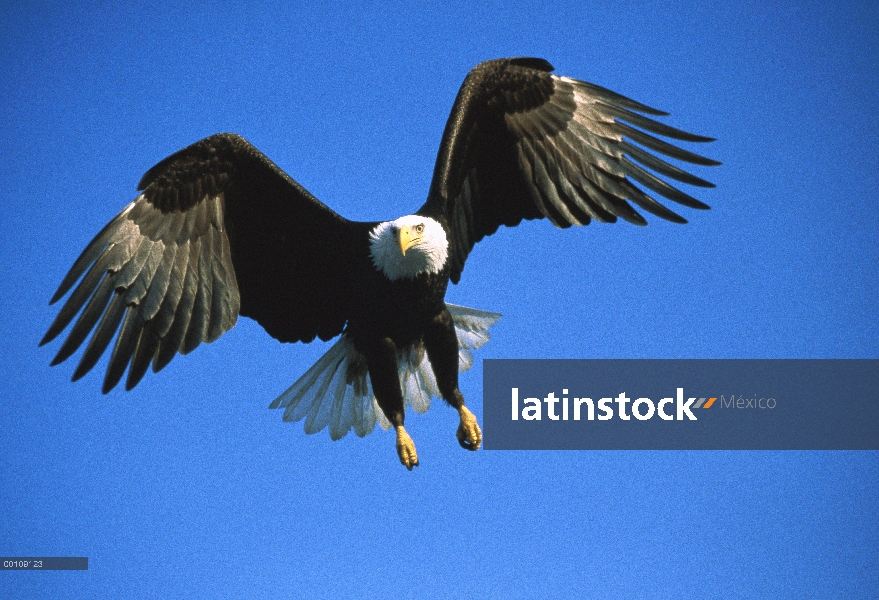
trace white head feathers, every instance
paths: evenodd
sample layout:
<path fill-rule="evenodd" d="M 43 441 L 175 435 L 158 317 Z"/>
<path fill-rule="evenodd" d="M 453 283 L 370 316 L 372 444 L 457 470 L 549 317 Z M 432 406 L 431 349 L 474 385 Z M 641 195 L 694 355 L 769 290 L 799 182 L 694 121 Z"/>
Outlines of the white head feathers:
<path fill-rule="evenodd" d="M 436 274 L 445 266 L 448 255 L 448 241 L 444 230 L 438 222 L 428 217 L 410 215 L 399 218 L 394 221 L 384 222 L 375 227 L 370 233 L 370 252 L 374 265 L 390 279 L 412 278 L 421 273 Z M 411 240 L 401 244 L 401 232 L 408 238 L 411 231 Z"/>

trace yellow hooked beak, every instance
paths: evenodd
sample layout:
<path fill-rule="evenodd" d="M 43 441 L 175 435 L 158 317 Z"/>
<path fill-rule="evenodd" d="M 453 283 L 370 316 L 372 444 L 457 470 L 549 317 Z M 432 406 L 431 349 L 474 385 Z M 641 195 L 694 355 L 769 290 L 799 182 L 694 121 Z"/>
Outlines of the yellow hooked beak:
<path fill-rule="evenodd" d="M 402 254 L 405 256 L 407 250 L 422 239 L 421 235 L 415 232 L 409 226 L 404 226 L 400 228 L 398 235 L 398 239 Z"/>

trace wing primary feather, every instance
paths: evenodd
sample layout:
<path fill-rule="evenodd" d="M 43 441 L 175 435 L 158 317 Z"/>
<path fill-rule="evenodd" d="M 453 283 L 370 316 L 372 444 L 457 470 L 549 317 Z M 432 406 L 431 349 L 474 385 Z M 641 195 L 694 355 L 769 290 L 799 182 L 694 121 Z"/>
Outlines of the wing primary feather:
<path fill-rule="evenodd" d="M 186 224 L 188 218 L 187 213 L 169 213 L 168 225 L 167 229 L 162 231 L 161 241 L 167 244 L 173 243 L 179 246 L 186 242 L 189 238 L 182 235 L 181 234 Z"/>
<path fill-rule="evenodd" d="M 210 258 L 214 231 L 210 224 L 209 208 L 207 202 L 203 202 L 197 207 L 198 215 L 196 220 L 195 231 L 199 236 L 198 241 L 199 249 L 195 265 L 198 276 L 197 291 L 188 328 L 183 341 L 182 354 L 187 354 L 193 350 L 206 339 L 210 324 L 213 277 L 211 271 Z"/>
<path fill-rule="evenodd" d="M 541 211 L 556 227 L 563 228 L 569 227 L 570 223 L 566 222 L 564 218 L 556 209 L 554 205 L 553 195 L 557 198 L 554 185 L 547 175 L 539 157 L 536 154 L 534 146 L 529 138 L 523 136 L 520 143 L 525 150 L 525 155 L 529 158 L 530 167 L 529 171 L 533 177 L 534 186 L 538 193 L 535 198 L 541 198 L 537 205 Z"/>
<path fill-rule="evenodd" d="M 134 354 L 131 360 L 125 387 L 126 391 L 133 389 L 141 380 L 145 374 L 151 362 L 156 355 L 161 340 L 155 333 L 155 321 L 150 320 L 141 331 Z"/>
<path fill-rule="evenodd" d="M 182 276 L 181 295 L 169 324 L 168 332 L 163 335 L 159 350 L 152 367 L 154 372 L 159 372 L 170 362 L 178 351 L 182 349 L 184 337 L 188 328 L 196 293 L 196 288 L 198 284 L 197 266 L 198 256 L 198 240 L 189 243 L 188 254 L 185 270 Z"/>
<path fill-rule="evenodd" d="M 117 329 L 125 311 L 125 304 L 121 294 L 115 293 L 87 347 L 72 377 L 72 381 L 76 381 L 83 377 L 96 363 L 107 347 Z"/>
<path fill-rule="evenodd" d="M 114 279 L 114 283 L 117 289 L 125 290 L 134 282 L 149 257 L 153 244 L 147 237 L 139 237 L 135 242 L 137 245 L 132 257 L 115 273 Z"/>
<path fill-rule="evenodd" d="M 616 106 L 608 105 L 606 111 L 618 119 L 622 119 L 633 125 L 663 136 L 684 141 L 693 142 L 708 142 L 715 141 L 713 138 L 692 134 L 656 121 L 633 112 Z"/>
<path fill-rule="evenodd" d="M 723 163 L 686 151 L 631 127 L 623 123 L 617 122 L 616 124 L 622 134 L 623 135 L 644 146 L 667 156 L 695 164 L 706 166 L 717 166 Z"/>
<path fill-rule="evenodd" d="M 668 116 L 670 113 L 656 109 L 600 86 L 579 80 L 574 80 L 567 78 L 563 78 L 592 96 L 621 107 L 656 116 Z"/>
<path fill-rule="evenodd" d="M 185 240 L 193 241 L 196 236 L 192 235 L 195 233 L 199 216 L 199 211 L 202 205 L 203 204 L 199 204 L 191 208 L 185 213 L 185 218 L 177 237 L 178 241 L 181 242 Z"/>
<path fill-rule="evenodd" d="M 549 102 L 544 104 L 544 107 L 548 108 L 552 107 L 552 110 L 561 110 L 560 114 L 564 114 L 564 121 L 569 121 L 578 107 L 572 82 L 564 78 L 552 77 L 553 87 L 553 92 Z"/>
<path fill-rule="evenodd" d="M 137 306 L 128 306 L 124 319 L 113 350 L 105 376 L 102 389 L 102 393 L 106 394 L 116 386 L 124 373 L 135 350 L 143 326 L 143 322 L 138 313 Z"/>
<path fill-rule="evenodd" d="M 161 218 L 157 226 L 148 232 L 141 228 L 141 232 L 152 240 L 156 242 L 160 241 L 167 245 L 171 241 L 175 239 L 181 225 L 182 217 L 181 213 L 176 213 L 162 214 L 158 208 L 153 207 L 153 211 L 158 214 Z"/>
<path fill-rule="evenodd" d="M 135 202 L 132 202 L 100 231 L 80 255 L 65 277 L 50 301 L 50 305 L 56 302 L 65 295 L 86 269 L 100 257 L 109 243 L 121 221 L 125 220 L 134 206 Z"/>
<path fill-rule="evenodd" d="M 567 160 L 563 153 L 558 151 L 553 138 L 547 138 L 543 144 L 535 144 L 537 150 L 542 156 L 548 178 L 554 184 L 555 192 L 555 202 L 559 211 L 568 223 L 577 225 L 588 224 L 590 217 L 599 218 L 597 214 L 590 215 L 579 208 L 581 204 L 588 207 L 570 183 L 570 179 L 578 177 L 573 171 L 567 168 Z"/>
<path fill-rule="evenodd" d="M 634 164 L 629 162 L 627 166 L 627 176 L 648 188 L 678 203 L 692 208 L 703 209 L 708 209 L 708 206 L 651 174 Z"/>
<path fill-rule="evenodd" d="M 222 194 L 215 197 L 205 200 L 210 202 L 211 212 L 211 221 L 214 227 L 220 232 L 224 232 L 224 217 L 223 217 L 225 201 L 225 197 Z"/>
<path fill-rule="evenodd" d="M 629 190 L 622 185 L 625 181 L 624 173 L 618 163 L 611 163 L 606 165 L 602 164 L 589 165 L 587 169 L 589 177 L 596 187 L 609 195 L 623 200 L 628 197 Z M 607 169 L 614 169 L 612 172 Z"/>
<path fill-rule="evenodd" d="M 177 247 L 172 268 L 169 274 L 169 281 L 159 311 L 153 318 L 157 335 L 161 338 L 165 337 L 172 325 L 177 307 L 183 293 L 183 289 L 187 272 L 191 244 L 187 241 Z"/>
<path fill-rule="evenodd" d="M 182 354 L 187 354 L 193 350 L 205 340 L 210 326 L 213 279 L 209 263 L 213 229 L 209 229 L 207 233 L 200 237 L 199 241 L 201 246 L 197 262 L 198 274 L 198 288 L 188 329 L 184 339 L 184 345 Z"/>
<path fill-rule="evenodd" d="M 141 235 L 148 237 L 154 241 L 160 239 L 162 230 L 167 226 L 168 220 L 161 210 L 144 200 L 138 201 L 139 207 L 138 216 L 135 222 Z"/>
<path fill-rule="evenodd" d="M 40 342 L 40 347 L 51 341 L 64 330 L 86 302 L 95 292 L 105 273 L 103 265 L 97 263 L 92 266 L 89 272 L 66 302 Z"/>
<path fill-rule="evenodd" d="M 588 224 L 592 218 L 603 222 L 612 222 L 615 218 L 612 212 L 607 212 L 602 205 L 590 202 L 589 197 L 585 192 L 581 194 L 588 182 L 582 173 L 580 165 L 574 162 L 578 157 L 577 151 L 572 147 L 564 131 L 548 141 L 545 151 L 554 155 L 555 164 L 560 168 L 560 176 L 557 180 L 571 204 L 570 208 L 581 224 Z"/>
<path fill-rule="evenodd" d="M 237 310 L 232 310 L 234 302 L 232 290 L 234 277 L 234 272 L 228 272 L 226 268 L 226 241 L 224 235 L 214 227 L 212 239 L 212 263 L 211 272 L 212 280 L 212 294 L 210 310 L 210 324 L 207 334 L 206 341 L 210 343 L 219 338 L 224 332 L 232 327 L 237 319 Z"/>
<path fill-rule="evenodd" d="M 112 276 L 107 274 L 98 286 L 85 309 L 77 320 L 52 362 L 51 367 L 59 364 L 67 359 L 77 350 L 94 327 L 105 310 L 113 292 Z"/>
<path fill-rule="evenodd" d="M 151 281 L 148 283 L 149 287 L 147 292 L 140 302 L 139 307 L 140 313 L 144 321 L 148 321 L 154 317 L 159 310 L 163 302 L 170 283 L 170 278 L 175 262 L 177 249 L 177 245 L 173 243 L 168 243 L 163 249 L 160 263 L 153 273 Z"/>
<path fill-rule="evenodd" d="M 556 99 L 554 96 L 552 101 L 533 111 L 534 116 L 538 118 L 545 127 L 544 131 L 544 135 L 553 135 L 560 131 L 565 130 L 568 122 L 572 119 L 573 113 L 576 108 L 576 104 L 571 98 L 572 110 L 566 111 L 563 106 L 555 103 Z"/>
<path fill-rule="evenodd" d="M 548 201 L 545 205 L 550 213 L 554 213 L 552 220 L 557 227 L 564 228 L 570 227 L 573 224 L 580 224 L 577 220 L 570 212 L 567 206 L 558 193 L 558 186 L 547 170 L 547 165 L 538 156 L 534 162 L 534 168 L 541 190 Z"/>
<path fill-rule="evenodd" d="M 714 184 L 684 171 L 652 155 L 625 141 L 620 144 L 624 152 L 645 166 L 659 173 L 667 176 L 681 182 L 700 187 L 709 188 L 715 188 Z"/>
<path fill-rule="evenodd" d="M 132 282 L 125 291 L 125 301 L 127 305 L 140 304 L 148 292 L 157 270 L 160 266 L 163 260 L 164 254 L 164 244 L 161 242 L 150 242 L 147 252 L 147 256 L 140 271 Z"/>
<path fill-rule="evenodd" d="M 621 181 L 621 187 L 627 190 L 626 197 L 645 210 L 661 218 L 680 224 L 686 224 L 687 220 L 670 210 L 660 203 L 626 180 Z"/>
<path fill-rule="evenodd" d="M 647 221 L 628 204 L 624 199 L 617 196 L 596 186 L 590 180 L 585 180 L 584 190 L 590 198 L 608 212 L 614 215 L 614 219 L 610 222 L 615 222 L 616 217 L 621 217 L 631 223 L 638 225 L 646 225 Z"/>
<path fill-rule="evenodd" d="M 577 113 L 566 131 L 569 132 L 571 138 L 577 145 L 584 156 L 590 156 L 596 153 L 608 156 L 615 156 L 619 153 L 616 146 L 621 137 L 618 124 L 592 120 L 587 114 Z"/>
<path fill-rule="evenodd" d="M 229 300 L 226 309 L 229 312 L 224 317 L 228 322 L 228 327 L 231 328 L 237 322 L 237 318 L 240 311 L 240 295 L 238 285 L 237 277 L 232 259 L 230 245 L 227 237 L 224 234 L 221 245 L 222 251 L 221 262 L 223 266 L 224 276 L 224 280 Z"/>
<path fill-rule="evenodd" d="M 199 235 L 204 235 L 211 229 L 212 211 L 213 203 L 210 198 L 206 198 L 197 205 L 197 217 L 195 234 Z"/>
<path fill-rule="evenodd" d="M 582 210 L 592 217 L 601 222 L 613 223 L 617 220 L 617 216 L 622 216 L 633 212 L 627 203 L 623 201 L 617 201 L 613 195 L 600 189 L 588 178 L 583 174 L 584 166 L 574 162 L 575 159 L 567 158 L 572 174 L 570 178 L 572 184 L 578 191 L 575 199 Z M 580 161 L 586 157 L 580 157 L 570 140 L 566 137 L 559 140 L 569 145 L 567 147 Z"/>
<path fill-rule="evenodd" d="M 175 315 L 174 323 L 167 339 L 174 341 L 174 352 L 185 354 L 186 345 L 185 338 L 190 328 L 196 308 L 196 302 L 201 283 L 199 279 L 199 261 L 201 246 L 201 239 L 199 238 L 190 243 L 190 253 L 183 293 Z M 160 356 L 165 347 L 164 340 L 160 352 Z"/>
<path fill-rule="evenodd" d="M 132 225 L 136 224 L 144 215 L 148 211 L 152 209 L 152 205 L 146 200 L 142 193 L 132 204 L 130 211 L 128 214 L 127 219 Z"/>

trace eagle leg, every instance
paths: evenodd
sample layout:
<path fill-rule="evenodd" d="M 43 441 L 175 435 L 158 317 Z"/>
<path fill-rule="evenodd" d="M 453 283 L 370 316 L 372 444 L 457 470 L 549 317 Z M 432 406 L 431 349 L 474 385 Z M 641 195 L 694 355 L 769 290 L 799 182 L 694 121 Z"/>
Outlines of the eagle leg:
<path fill-rule="evenodd" d="M 391 338 L 383 338 L 371 342 L 359 350 L 367 357 L 367 367 L 374 394 L 377 402 L 382 411 L 394 427 L 396 432 L 396 448 L 401 463 L 410 471 L 419 464 L 414 443 L 412 439 L 404 429 L 404 407 L 403 396 L 397 368 L 397 347 Z"/>
<path fill-rule="evenodd" d="M 482 434 L 476 418 L 470 410 L 466 408 L 463 395 L 458 388 L 458 374 L 459 354 L 458 341 L 451 315 L 448 309 L 444 307 L 429 323 L 425 330 L 424 343 L 439 390 L 445 401 L 459 412 L 460 422 L 456 436 L 461 447 L 473 451 L 478 450 L 482 440 Z"/>

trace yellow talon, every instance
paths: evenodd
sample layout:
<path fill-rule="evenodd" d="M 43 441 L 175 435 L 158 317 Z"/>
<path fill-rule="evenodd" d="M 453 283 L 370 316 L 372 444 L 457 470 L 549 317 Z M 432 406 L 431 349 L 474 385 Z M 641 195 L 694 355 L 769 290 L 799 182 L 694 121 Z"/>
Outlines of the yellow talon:
<path fill-rule="evenodd" d="M 413 467 L 419 465 L 414 442 L 402 425 L 395 427 L 397 436 L 396 443 L 396 447 L 400 461 L 407 469 L 411 471 Z"/>
<path fill-rule="evenodd" d="M 460 418 L 460 424 L 456 434 L 459 444 L 464 448 L 473 451 L 478 450 L 481 444 L 482 438 L 482 434 L 477 420 L 471 411 L 462 405 L 458 410 Z"/>

